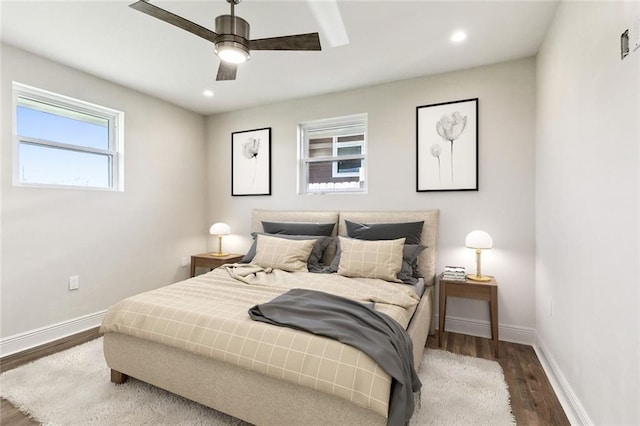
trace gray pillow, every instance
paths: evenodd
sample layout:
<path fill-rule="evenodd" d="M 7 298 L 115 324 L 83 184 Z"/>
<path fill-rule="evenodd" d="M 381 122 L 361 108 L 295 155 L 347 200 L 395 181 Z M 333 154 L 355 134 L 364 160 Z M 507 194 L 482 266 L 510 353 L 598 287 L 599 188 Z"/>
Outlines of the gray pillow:
<path fill-rule="evenodd" d="M 265 233 L 272 234 L 297 235 L 312 236 L 324 236 L 331 237 L 336 224 L 332 223 L 318 223 L 296 222 L 274 222 L 262 221 L 263 229 Z"/>
<path fill-rule="evenodd" d="M 310 255 L 307 261 L 307 267 L 310 272 L 322 272 L 324 266 L 322 263 L 322 259 L 324 251 L 331 242 L 332 238 L 324 236 L 291 235 L 260 233 L 255 232 L 251 234 L 254 240 L 250 248 L 243 258 L 239 263 L 251 263 L 256 253 L 257 235 L 268 235 L 274 237 L 293 240 L 316 240 Z"/>
<path fill-rule="evenodd" d="M 421 252 L 427 248 L 426 246 L 414 244 L 405 244 L 403 251 L 403 258 L 401 271 L 398 274 L 398 278 L 406 284 L 415 284 L 418 282 L 418 278 L 422 278 L 422 275 L 419 270 L 418 265 L 418 258 Z"/>
<path fill-rule="evenodd" d="M 405 244 L 420 244 L 424 221 L 416 222 L 386 223 L 374 223 L 368 224 L 353 222 L 345 220 L 347 231 L 347 235 L 352 238 L 367 240 L 389 240 L 403 238 L 407 239 Z"/>

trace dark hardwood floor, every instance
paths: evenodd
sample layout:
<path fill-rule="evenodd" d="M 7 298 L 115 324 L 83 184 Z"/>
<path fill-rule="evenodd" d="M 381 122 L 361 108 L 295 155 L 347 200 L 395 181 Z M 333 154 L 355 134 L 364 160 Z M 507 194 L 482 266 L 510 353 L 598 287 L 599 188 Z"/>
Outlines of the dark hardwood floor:
<path fill-rule="evenodd" d="M 568 420 L 534 350 L 531 346 L 500 341 L 500 358 L 496 359 L 493 352 L 492 341 L 488 339 L 447 332 L 443 338 L 443 347 L 439 348 L 437 336 L 430 336 L 427 342 L 427 347 L 432 349 L 443 349 L 453 353 L 497 361 L 503 369 L 506 382 L 509 388 L 512 409 L 518 425 L 571 425 Z"/>
<path fill-rule="evenodd" d="M 568 420 L 545 374 L 533 348 L 529 346 L 505 342 L 500 342 L 501 357 L 497 360 L 493 354 L 491 340 L 482 338 L 452 333 L 444 333 L 443 349 L 454 353 L 498 361 L 504 370 L 505 379 L 509 387 L 512 409 L 518 425 L 570 425 Z M 74 338 L 71 342 L 54 344 L 31 352 L 22 357 L 2 360 L 1 370 L 5 371 L 27 362 L 93 339 L 98 336 L 93 331 Z M 0 425 L 11 426 L 28 426 L 40 424 L 22 413 L 7 401 L 2 398 L 0 410 Z M 430 336 L 427 342 L 427 348 L 438 349 L 437 336 Z"/>
<path fill-rule="evenodd" d="M 2 397 L 0 408 L 0 424 L 8 426 L 31 426 L 40 425 L 40 423 L 33 420 L 18 410 L 13 405 L 3 398 Z"/>

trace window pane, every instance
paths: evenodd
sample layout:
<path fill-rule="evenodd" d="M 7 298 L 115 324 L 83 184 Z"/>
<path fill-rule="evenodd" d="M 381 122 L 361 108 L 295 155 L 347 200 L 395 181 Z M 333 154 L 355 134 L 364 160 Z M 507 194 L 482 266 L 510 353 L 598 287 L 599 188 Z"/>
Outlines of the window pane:
<path fill-rule="evenodd" d="M 363 142 L 364 140 L 364 134 L 355 134 L 357 135 L 346 136 L 342 136 L 337 138 L 338 142 Z"/>
<path fill-rule="evenodd" d="M 337 156 L 358 155 L 362 154 L 362 146 L 359 145 L 357 146 L 337 147 Z"/>
<path fill-rule="evenodd" d="M 86 187 L 110 188 L 110 172 L 111 156 L 105 155 L 81 152 L 25 143 L 19 143 L 19 182 L 24 183 L 49 184 Z"/>
<path fill-rule="evenodd" d="M 346 161 L 326 161 L 322 162 L 306 163 L 307 171 L 307 192 L 314 192 L 338 191 L 342 190 L 349 191 L 359 190 L 364 188 L 364 183 L 361 176 L 362 167 L 361 166 L 363 160 L 348 160 Z M 341 163 L 350 163 L 344 165 L 349 168 L 350 176 L 334 176 L 333 170 L 335 165 Z M 357 166 L 352 161 L 358 162 Z"/>
<path fill-rule="evenodd" d="M 345 160 L 337 161 L 337 173 L 342 174 L 350 173 L 349 174 L 358 174 L 361 166 L 361 160 Z"/>
<path fill-rule="evenodd" d="M 17 109 L 17 129 L 18 135 L 28 137 L 81 146 L 109 150 L 109 131 L 107 119 L 97 117 L 53 106 L 32 101 L 20 100 Z"/>
<path fill-rule="evenodd" d="M 311 158 L 325 156 L 332 156 L 333 146 L 333 138 L 322 138 L 318 139 L 309 139 L 309 157 Z"/>

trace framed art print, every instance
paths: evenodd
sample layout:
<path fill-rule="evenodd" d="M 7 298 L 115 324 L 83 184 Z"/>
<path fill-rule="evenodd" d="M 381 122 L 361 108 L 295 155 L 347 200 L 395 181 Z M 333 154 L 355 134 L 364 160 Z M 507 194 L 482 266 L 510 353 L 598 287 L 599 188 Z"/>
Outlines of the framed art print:
<path fill-rule="evenodd" d="M 417 141 L 416 145 L 417 171 L 416 188 L 417 192 L 436 191 L 478 191 L 478 98 L 420 106 L 416 108 Z"/>
<path fill-rule="evenodd" d="M 253 130 L 241 131 L 232 133 L 232 196 L 263 195 L 271 195 L 271 128 L 262 128 Z"/>

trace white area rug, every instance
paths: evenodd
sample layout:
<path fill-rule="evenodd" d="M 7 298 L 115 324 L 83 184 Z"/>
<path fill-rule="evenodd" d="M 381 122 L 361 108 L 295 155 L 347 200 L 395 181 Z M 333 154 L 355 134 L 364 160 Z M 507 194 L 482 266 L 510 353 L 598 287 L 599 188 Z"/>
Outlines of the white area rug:
<path fill-rule="evenodd" d="M 0 376 L 0 394 L 35 419 L 45 424 L 60 425 L 245 425 L 241 421 L 131 378 L 125 385 L 116 386 L 110 383 L 109 374 L 102 352 L 102 338 L 87 343 L 6 372 Z M 509 395 L 501 367 L 496 362 L 453 354 L 438 350 L 427 350 L 419 373 L 423 384 L 422 400 L 411 421 L 411 425 L 515 425 L 509 402 Z"/>

